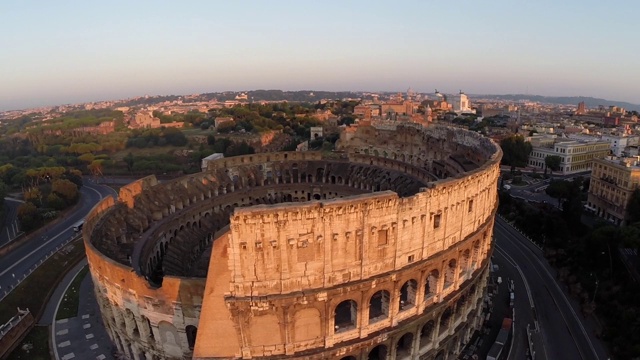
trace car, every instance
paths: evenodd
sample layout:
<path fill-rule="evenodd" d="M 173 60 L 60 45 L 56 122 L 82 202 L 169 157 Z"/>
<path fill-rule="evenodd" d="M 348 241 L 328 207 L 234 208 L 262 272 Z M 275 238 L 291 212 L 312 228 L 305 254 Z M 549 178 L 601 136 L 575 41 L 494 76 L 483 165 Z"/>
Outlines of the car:
<path fill-rule="evenodd" d="M 502 278 L 500 277 L 497 278 L 497 283 L 500 284 L 502 283 Z"/>

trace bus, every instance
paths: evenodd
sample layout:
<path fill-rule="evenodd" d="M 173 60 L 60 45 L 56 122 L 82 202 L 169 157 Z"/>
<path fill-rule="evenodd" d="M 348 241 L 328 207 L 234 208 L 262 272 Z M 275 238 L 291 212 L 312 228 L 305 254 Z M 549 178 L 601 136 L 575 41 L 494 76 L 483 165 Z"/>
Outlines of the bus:
<path fill-rule="evenodd" d="M 84 223 L 84 219 L 81 220 L 77 222 L 77 223 L 73 225 L 73 228 L 74 232 L 78 232 L 82 230 Z"/>

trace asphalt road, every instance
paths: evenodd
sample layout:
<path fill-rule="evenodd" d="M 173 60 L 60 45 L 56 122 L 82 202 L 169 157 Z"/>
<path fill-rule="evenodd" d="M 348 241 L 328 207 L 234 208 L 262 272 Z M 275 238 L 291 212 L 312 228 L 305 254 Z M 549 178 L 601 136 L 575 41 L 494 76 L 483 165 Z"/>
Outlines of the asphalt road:
<path fill-rule="evenodd" d="M 521 334 L 525 334 L 527 322 L 537 319 L 544 340 L 546 359 L 607 359 L 608 355 L 602 343 L 596 337 L 585 318 L 581 314 L 579 304 L 568 296 L 564 285 L 556 281 L 555 271 L 545 260 L 541 251 L 516 230 L 497 216 L 494 231 L 496 242 L 496 249 L 495 253 L 498 258 L 508 262 L 510 268 L 516 270 L 511 272 L 510 278 L 514 280 L 515 289 L 516 323 L 516 329 L 514 349 L 520 347 L 523 339 Z"/>
<path fill-rule="evenodd" d="M 83 186 L 80 190 L 81 195 L 80 200 L 80 204 L 72 212 L 67 214 L 65 218 L 55 225 L 50 225 L 43 236 L 39 238 L 35 238 L 0 258 L 0 293 L 3 293 L 17 284 L 18 279 L 20 279 L 38 264 L 40 260 L 45 258 L 48 253 L 55 251 L 58 246 L 76 234 L 72 228 L 75 223 L 84 218 L 93 207 L 97 203 L 105 196 L 116 194 L 114 190 L 106 186 L 93 184 L 89 181 L 85 181 Z"/>

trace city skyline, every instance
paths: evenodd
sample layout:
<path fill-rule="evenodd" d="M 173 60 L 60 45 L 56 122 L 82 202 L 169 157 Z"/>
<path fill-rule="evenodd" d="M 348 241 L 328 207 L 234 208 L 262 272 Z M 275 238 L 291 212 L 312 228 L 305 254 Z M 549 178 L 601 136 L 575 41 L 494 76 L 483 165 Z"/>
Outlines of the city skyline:
<path fill-rule="evenodd" d="M 0 38 L 0 84 L 0 111 L 58 104 L 117 99 L 147 95 L 179 94 L 260 89 L 350 91 L 397 91 L 410 87 L 419 92 L 443 91 L 492 94 L 523 93 L 551 96 L 590 96 L 639 104 L 640 97 L 637 93 L 640 74 L 634 64 L 633 25 L 624 17 L 640 7 L 634 3 L 617 7 L 595 1 L 539 2 L 534 4 L 495 1 L 485 5 L 463 0 L 458 7 L 439 3 L 407 2 L 393 8 L 378 2 L 324 2 L 320 4 L 237 2 L 220 5 L 196 1 L 180 7 L 164 2 L 91 4 L 67 2 L 51 4 L 46 2 L 27 1 L 0 5 L 0 31 L 7 35 Z"/>

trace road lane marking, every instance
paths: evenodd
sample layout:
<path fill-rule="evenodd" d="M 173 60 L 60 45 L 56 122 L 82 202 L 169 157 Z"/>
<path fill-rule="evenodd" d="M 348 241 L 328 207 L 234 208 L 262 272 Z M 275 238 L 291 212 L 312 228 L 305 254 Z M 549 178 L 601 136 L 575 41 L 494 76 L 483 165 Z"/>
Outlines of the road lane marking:
<path fill-rule="evenodd" d="M 568 306 L 571 313 L 578 324 L 581 331 L 596 359 L 599 359 L 598 353 L 596 352 L 595 348 L 582 323 L 578 317 L 573 307 L 566 296 L 564 292 L 560 287 L 555 278 L 544 265 L 544 263 L 534 254 L 527 255 L 522 249 L 523 247 L 530 253 L 532 251 L 520 241 L 511 242 L 519 252 L 531 261 L 531 256 L 539 264 L 561 295 L 566 305 Z M 496 224 L 499 224 L 507 234 L 511 235 L 506 225 L 503 224 L 507 222 L 501 219 L 504 223 L 500 223 L 500 221 L 496 221 Z M 533 270 L 540 275 L 541 275 L 534 265 Z M 581 347 L 576 344 L 581 354 L 582 354 Z M 515 229 L 511 228 L 514 232 L 522 236 L 521 234 L 517 233 Z M 561 310 L 560 313 L 564 320 L 564 315 Z M 556 300 L 552 295 L 552 299 Z"/>
<path fill-rule="evenodd" d="M 7 269 L 0 273 L 0 277 L 8 272 L 16 266 L 47 245 L 68 231 L 73 228 L 73 225 L 60 232 L 55 236 L 51 238 L 47 241 L 31 252 L 15 262 L 9 267 Z M 99 195 L 100 200 L 104 197 L 96 190 L 90 187 L 86 187 Z M 95 204 L 91 207 L 95 206 Z"/>

